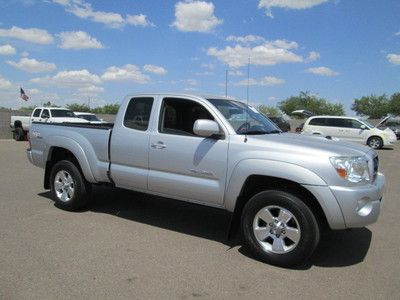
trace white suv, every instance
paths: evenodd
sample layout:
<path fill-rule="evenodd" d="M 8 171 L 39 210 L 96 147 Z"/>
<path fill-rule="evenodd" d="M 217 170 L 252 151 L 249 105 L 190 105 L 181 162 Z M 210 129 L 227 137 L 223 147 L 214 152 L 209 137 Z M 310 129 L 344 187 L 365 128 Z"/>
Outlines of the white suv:
<path fill-rule="evenodd" d="M 315 134 L 333 137 L 348 141 L 359 142 L 366 144 L 374 149 L 378 149 L 384 146 L 393 145 L 393 142 L 396 141 L 396 136 L 393 131 L 388 128 L 384 130 L 379 129 L 375 126 L 371 125 L 367 121 L 352 117 L 336 116 L 315 116 L 308 118 L 304 125 L 302 132 L 306 134 Z"/>

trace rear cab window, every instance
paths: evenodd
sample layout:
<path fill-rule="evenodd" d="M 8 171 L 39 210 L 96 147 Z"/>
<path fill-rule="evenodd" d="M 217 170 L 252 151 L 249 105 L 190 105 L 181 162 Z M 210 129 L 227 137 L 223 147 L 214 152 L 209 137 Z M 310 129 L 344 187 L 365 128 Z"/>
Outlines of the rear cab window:
<path fill-rule="evenodd" d="M 150 97 L 138 97 L 136 98 L 132 98 L 129 103 L 126 110 L 123 123 L 125 127 L 136 130 L 145 131 L 148 129 L 151 112 L 154 100 L 154 98 Z"/>

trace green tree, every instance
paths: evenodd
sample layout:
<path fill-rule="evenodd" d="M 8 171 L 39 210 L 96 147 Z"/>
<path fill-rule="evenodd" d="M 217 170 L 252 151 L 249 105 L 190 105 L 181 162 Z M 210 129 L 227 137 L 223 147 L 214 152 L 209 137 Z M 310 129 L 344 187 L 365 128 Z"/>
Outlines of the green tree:
<path fill-rule="evenodd" d="M 21 107 L 20 106 L 19 110 L 22 111 L 31 113 L 36 107 L 34 104 L 33 106 Z"/>
<path fill-rule="evenodd" d="M 362 116 L 367 116 L 373 119 L 377 119 L 381 118 L 389 113 L 390 109 L 389 100 L 386 94 L 379 96 L 371 94 L 370 96 L 364 96 L 358 99 L 355 99 L 352 105 L 352 110 L 355 111 L 357 115 Z"/>
<path fill-rule="evenodd" d="M 119 104 L 107 104 L 102 107 L 98 107 L 91 110 L 93 113 L 102 114 L 117 114 L 118 110 L 120 106 Z"/>
<path fill-rule="evenodd" d="M 399 93 L 394 93 L 390 98 L 389 109 L 390 113 L 394 114 L 395 115 L 400 115 L 400 93 L 398 92 Z"/>
<path fill-rule="evenodd" d="M 281 116 L 282 114 L 282 113 L 277 107 L 273 106 L 263 105 L 259 105 L 257 108 L 258 111 L 266 116 L 275 117 Z"/>
<path fill-rule="evenodd" d="M 329 102 L 325 99 L 312 95 L 308 92 L 301 91 L 298 96 L 292 96 L 283 101 L 278 104 L 280 110 L 289 115 L 295 110 L 305 109 L 317 115 L 344 115 L 344 108 L 342 104 L 338 103 L 334 104 Z"/>
<path fill-rule="evenodd" d="M 67 108 L 73 111 L 80 112 L 90 112 L 90 110 L 89 106 L 85 104 L 73 103 L 71 104 L 66 105 Z"/>

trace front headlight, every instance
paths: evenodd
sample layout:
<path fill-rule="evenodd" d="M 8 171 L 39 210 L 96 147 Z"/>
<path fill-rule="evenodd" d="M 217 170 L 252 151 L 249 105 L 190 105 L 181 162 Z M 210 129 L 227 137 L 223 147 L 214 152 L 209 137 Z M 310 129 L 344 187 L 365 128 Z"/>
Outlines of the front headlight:
<path fill-rule="evenodd" d="M 338 174 L 341 178 L 345 179 L 350 182 L 354 183 L 365 182 L 370 182 L 370 175 L 369 171 L 368 162 L 366 158 L 362 156 L 358 157 L 331 157 L 330 160 L 333 166 L 336 170 Z"/>

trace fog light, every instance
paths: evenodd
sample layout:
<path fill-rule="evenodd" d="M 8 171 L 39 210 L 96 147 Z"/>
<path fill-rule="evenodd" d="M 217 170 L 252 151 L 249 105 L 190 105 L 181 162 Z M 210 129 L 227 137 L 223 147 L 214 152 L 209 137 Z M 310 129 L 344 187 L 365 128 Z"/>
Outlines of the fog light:
<path fill-rule="evenodd" d="M 364 217 L 365 216 L 369 215 L 371 213 L 372 209 L 373 208 L 371 199 L 367 197 L 362 198 L 357 201 L 357 206 L 356 210 L 359 215 Z"/>

